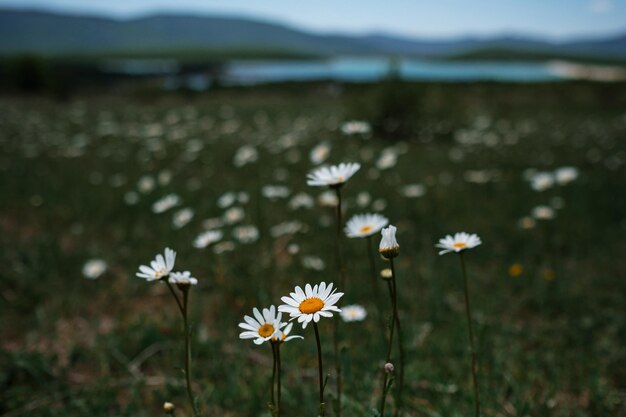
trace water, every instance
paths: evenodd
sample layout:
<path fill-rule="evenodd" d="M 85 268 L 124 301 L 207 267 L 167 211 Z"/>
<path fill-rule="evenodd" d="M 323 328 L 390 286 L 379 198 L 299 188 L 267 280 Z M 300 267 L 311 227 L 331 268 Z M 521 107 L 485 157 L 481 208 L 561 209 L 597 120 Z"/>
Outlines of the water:
<path fill-rule="evenodd" d="M 280 61 L 234 61 L 229 64 L 225 79 L 225 83 L 240 85 L 255 84 L 268 82 L 327 80 L 354 82 L 364 82 L 375 81 L 385 78 L 390 73 L 391 61 L 386 58 L 352 58 L 343 57 L 324 60 Z M 549 63 L 522 62 L 468 62 L 434 61 L 415 59 L 403 59 L 394 63 L 396 72 L 404 79 L 410 80 L 463 82 L 468 81 L 489 80 L 523 82 L 546 81 L 560 80 L 566 78 L 553 69 Z"/>

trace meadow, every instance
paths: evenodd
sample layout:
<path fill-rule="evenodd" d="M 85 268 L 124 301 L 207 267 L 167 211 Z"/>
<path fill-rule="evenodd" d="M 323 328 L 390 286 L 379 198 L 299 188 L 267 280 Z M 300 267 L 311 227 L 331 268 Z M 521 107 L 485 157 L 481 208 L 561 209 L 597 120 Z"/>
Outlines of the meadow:
<path fill-rule="evenodd" d="M 175 403 L 177 416 L 190 416 L 182 368 L 181 320 L 166 286 L 136 277 L 137 268 L 168 247 L 177 251 L 177 270 L 190 270 L 200 283 L 190 291 L 194 389 L 204 416 L 270 416 L 267 406 L 272 365 L 271 349 L 239 338 L 238 323 L 255 308 L 281 304 L 280 297 L 305 283 L 338 282 L 334 246 L 334 204 L 326 189 L 306 186 L 306 173 L 321 165 L 357 161 L 362 167 L 343 188 L 345 220 L 358 213 L 383 213 L 397 228 L 401 254 L 396 258 L 399 317 L 403 326 L 406 361 L 403 416 L 456 417 L 472 415 L 473 405 L 461 271 L 454 255 L 439 256 L 434 244 L 446 234 L 463 231 L 479 234 L 483 244 L 466 253 L 484 416 L 626 417 L 626 238 L 626 84 L 570 83 L 546 84 L 414 84 L 406 87 L 418 98 L 405 106 L 401 96 L 381 99 L 377 85 L 296 84 L 215 90 L 204 94 L 103 94 L 78 96 L 64 102 L 34 97 L 0 97 L 0 264 L 0 414 L 4 416 L 163 416 L 163 402 Z M 379 399 L 389 305 L 384 281 L 372 288 L 366 240 L 343 238 L 347 280 L 339 305 L 362 304 L 368 311 L 366 320 L 339 324 L 345 387 L 343 416 L 373 416 Z M 317 416 L 317 364 L 313 330 L 296 324 L 292 333 L 305 336 L 282 346 L 282 416 Z M 220 230 L 224 236 L 212 244 L 197 237 L 206 230 Z M 332 364 L 331 339 L 322 339 L 325 359 Z M 328 319 L 319 323 L 322 334 L 332 333 Z M 376 269 L 387 265 L 377 256 Z M 377 301 L 386 311 L 377 315 Z"/>

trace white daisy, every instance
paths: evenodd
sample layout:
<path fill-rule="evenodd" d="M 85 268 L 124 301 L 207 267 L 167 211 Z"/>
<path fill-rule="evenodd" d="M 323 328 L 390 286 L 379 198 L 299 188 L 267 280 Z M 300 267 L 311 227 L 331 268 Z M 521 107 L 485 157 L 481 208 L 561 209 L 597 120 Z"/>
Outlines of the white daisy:
<path fill-rule="evenodd" d="M 318 168 L 307 175 L 307 185 L 314 186 L 338 186 L 342 185 L 360 169 L 360 164 L 356 163 L 341 163 L 341 164 L 334 166 Z"/>
<path fill-rule="evenodd" d="M 310 284 L 306 284 L 304 291 L 298 286 L 296 286 L 294 292 L 290 293 L 290 297 L 286 296 L 280 298 L 285 304 L 278 307 L 278 311 L 290 314 L 291 319 L 297 318 L 304 328 L 312 321 L 316 323 L 323 317 L 332 317 L 334 312 L 340 313 L 341 309 L 334 305 L 343 295 L 343 293 L 336 293 L 331 282 L 327 287 L 326 282 L 322 282 L 312 288 Z"/>
<path fill-rule="evenodd" d="M 366 310 L 362 305 L 354 305 L 344 306 L 341 311 L 340 315 L 344 322 L 349 322 L 362 321 L 366 318 L 367 314 Z"/>
<path fill-rule="evenodd" d="M 158 254 L 155 259 L 150 263 L 150 267 L 142 264 L 139 268 L 140 272 L 135 275 L 148 281 L 160 280 L 170 274 L 174 266 L 176 256 L 176 252 L 169 248 L 165 248 L 164 255 Z"/>
<path fill-rule="evenodd" d="M 293 323 L 288 324 L 281 330 L 280 328 L 287 324 L 281 322 L 278 330 L 274 334 L 271 339 L 272 343 L 281 343 L 289 341 L 295 339 L 305 339 L 299 335 L 294 335 L 288 336 L 293 327 Z"/>
<path fill-rule="evenodd" d="M 442 255 L 447 253 L 454 252 L 458 253 L 464 250 L 474 248 L 482 243 L 480 238 L 475 234 L 469 234 L 465 232 L 461 232 L 454 235 L 455 236 L 448 235 L 444 238 L 440 239 L 438 244 L 434 245 L 445 250 L 440 251 L 438 255 Z"/>
<path fill-rule="evenodd" d="M 400 247 L 395 237 L 397 228 L 391 225 L 386 228 L 382 229 L 381 232 L 382 237 L 379 246 L 379 253 L 385 257 L 385 258 L 389 258 L 397 256 Z"/>
<path fill-rule="evenodd" d="M 198 282 L 196 278 L 192 277 L 190 271 L 185 271 L 183 272 L 171 272 L 167 281 L 171 284 L 184 285 L 197 285 Z"/>
<path fill-rule="evenodd" d="M 281 326 L 286 326 L 288 323 L 281 323 L 282 312 L 277 314 L 275 306 L 271 305 L 269 308 L 263 308 L 262 313 L 255 307 L 253 310 L 254 317 L 248 316 L 244 316 L 244 322 L 239 323 L 239 327 L 245 330 L 239 334 L 239 339 L 254 339 L 255 344 L 260 345 L 264 342 L 272 339 L 272 337 L 282 337 L 282 332 L 279 334 Z"/>
<path fill-rule="evenodd" d="M 344 230 L 346 234 L 349 238 L 365 237 L 370 236 L 378 232 L 389 223 L 389 220 L 385 217 L 379 214 L 361 214 L 359 215 L 355 215 L 348 221 Z"/>

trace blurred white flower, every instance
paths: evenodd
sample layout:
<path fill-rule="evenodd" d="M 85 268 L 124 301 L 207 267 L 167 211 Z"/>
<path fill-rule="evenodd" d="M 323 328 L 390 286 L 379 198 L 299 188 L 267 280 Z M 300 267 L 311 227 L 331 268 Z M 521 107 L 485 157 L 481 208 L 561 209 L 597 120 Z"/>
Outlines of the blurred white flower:
<path fill-rule="evenodd" d="M 341 317 L 344 322 L 353 322 L 362 321 L 366 318 L 367 314 L 366 310 L 363 306 L 355 304 L 356 305 L 350 305 L 342 307 L 340 314 Z"/>
<path fill-rule="evenodd" d="M 277 238 L 286 235 L 292 235 L 297 233 L 305 229 L 307 227 L 301 221 L 294 221 L 284 222 L 271 227 L 270 231 L 270 235 L 275 238 Z"/>
<path fill-rule="evenodd" d="M 184 208 L 177 211 L 173 214 L 172 224 L 175 229 L 179 229 L 183 227 L 189 223 L 193 219 L 194 215 L 194 211 L 190 208 Z"/>
<path fill-rule="evenodd" d="M 224 221 L 228 224 L 233 224 L 238 222 L 244 219 L 245 215 L 244 209 L 240 207 L 231 207 L 231 208 L 227 210 L 224 214 Z"/>
<path fill-rule="evenodd" d="M 519 227 L 523 229 L 531 229 L 535 227 L 536 223 L 535 219 L 531 217 L 526 216 L 522 218 L 521 218 L 518 223 Z"/>
<path fill-rule="evenodd" d="M 138 203 L 139 201 L 139 194 L 134 191 L 130 191 L 124 194 L 124 202 L 128 205 L 134 205 Z"/>
<path fill-rule="evenodd" d="M 312 186 L 340 186 L 346 182 L 350 178 L 360 169 L 360 164 L 356 163 L 342 163 L 338 165 L 318 168 L 307 175 L 307 185 Z"/>
<path fill-rule="evenodd" d="M 382 152 L 379 158 L 376 163 L 376 167 L 381 170 L 384 170 L 392 168 L 397 164 L 398 154 L 394 148 L 385 148 Z"/>
<path fill-rule="evenodd" d="M 316 146 L 312 149 L 309 155 L 310 160 L 313 164 L 318 165 L 322 163 L 327 160 L 330 155 L 331 147 L 327 142 L 322 142 Z"/>
<path fill-rule="evenodd" d="M 313 198 L 308 194 L 302 192 L 293 196 L 289 201 L 288 205 L 290 209 L 295 210 L 302 208 L 312 208 L 314 204 Z"/>
<path fill-rule="evenodd" d="M 139 191 L 144 194 L 151 192 L 155 187 L 156 183 L 155 179 L 151 176 L 145 175 L 147 176 L 142 176 L 138 181 L 137 186 Z"/>
<path fill-rule="evenodd" d="M 334 207 L 338 205 L 338 200 L 336 195 L 334 191 L 329 190 L 322 193 L 318 196 L 318 203 L 323 207 Z"/>
<path fill-rule="evenodd" d="M 369 134 L 371 131 L 371 127 L 368 122 L 364 121 L 352 120 L 354 121 L 347 121 L 342 124 L 341 129 L 342 133 L 346 135 L 365 134 Z"/>
<path fill-rule="evenodd" d="M 218 207 L 223 209 L 228 207 L 232 205 L 236 200 L 237 196 L 234 192 L 226 192 L 218 198 L 217 205 Z"/>
<path fill-rule="evenodd" d="M 233 229 L 232 236 L 240 242 L 245 244 L 248 243 L 252 243 L 258 240 L 260 235 L 257 227 L 253 225 L 243 225 L 237 227 Z"/>
<path fill-rule="evenodd" d="M 368 192 L 364 191 L 361 191 L 357 196 L 357 205 L 363 208 L 367 206 L 370 202 L 371 200 L 371 196 Z"/>
<path fill-rule="evenodd" d="M 536 191 L 543 191 L 550 188 L 554 185 L 555 178 L 551 173 L 545 172 L 540 172 L 536 174 L 531 178 L 531 188 Z"/>
<path fill-rule="evenodd" d="M 96 279 L 106 272 L 107 268 L 107 264 L 104 260 L 100 259 L 90 259 L 83 265 L 82 272 L 85 278 L 92 279 Z"/>
<path fill-rule="evenodd" d="M 241 167 L 247 164 L 252 163 L 257 161 L 258 157 L 258 152 L 256 148 L 250 145 L 244 145 L 237 150 L 235 154 L 233 159 L 233 163 L 235 167 Z"/>
<path fill-rule="evenodd" d="M 407 184 L 401 188 L 401 192 L 405 197 L 410 198 L 415 198 L 422 197 L 426 192 L 426 188 L 424 185 L 420 184 Z"/>
<path fill-rule="evenodd" d="M 157 180 L 159 184 L 159 185 L 164 186 L 168 185 L 171 181 L 172 177 L 172 175 L 171 171 L 167 170 L 162 170 L 158 175 Z"/>
<path fill-rule="evenodd" d="M 265 185 L 261 191 L 263 196 L 271 200 L 282 198 L 287 198 L 290 193 L 289 189 L 285 186 L 279 185 Z"/>
<path fill-rule="evenodd" d="M 531 216 L 536 219 L 539 220 L 549 220 L 555 218 L 556 214 L 555 210 L 549 206 L 541 205 L 533 208 L 531 212 Z"/>
<path fill-rule="evenodd" d="M 205 248 L 211 244 L 217 242 L 221 240 L 223 236 L 223 232 L 219 230 L 208 230 L 203 232 L 198 235 L 194 241 L 193 246 L 197 248 Z"/>
<path fill-rule="evenodd" d="M 555 174 L 556 182 L 560 185 L 566 185 L 574 181 L 578 178 L 579 173 L 577 168 L 573 167 L 561 167 L 556 170 L 554 174 Z"/>
<path fill-rule="evenodd" d="M 202 227 L 206 229 L 215 229 L 223 226 L 223 221 L 219 218 L 208 218 L 210 219 L 205 219 L 202 223 Z"/>
<path fill-rule="evenodd" d="M 169 194 L 157 201 L 152 205 L 152 211 L 155 213 L 162 213 L 180 204 L 180 197 L 175 194 Z"/>
<path fill-rule="evenodd" d="M 380 198 L 377 198 L 372 204 L 372 209 L 376 211 L 383 211 L 387 207 L 387 203 L 384 199 Z"/>
<path fill-rule="evenodd" d="M 346 234 L 349 238 L 367 237 L 377 233 L 390 222 L 386 217 L 379 214 L 367 214 L 361 214 L 352 216 L 349 221 L 348 221 L 344 230 Z"/>
<path fill-rule="evenodd" d="M 439 252 L 439 256 L 447 253 L 454 252 L 458 253 L 464 250 L 474 248 L 482 243 L 480 238 L 475 234 L 469 234 L 465 232 L 461 232 L 454 235 L 455 236 L 448 235 L 444 238 L 440 239 L 438 244 L 434 245 L 437 247 L 443 249 L 443 250 Z"/>
<path fill-rule="evenodd" d="M 302 259 L 302 264 L 304 268 L 313 270 L 317 271 L 321 271 L 325 269 L 325 265 L 324 261 L 320 258 L 316 256 L 312 256 L 311 255 L 307 256 L 303 256 Z"/>
<path fill-rule="evenodd" d="M 232 251 L 235 249 L 235 245 L 233 242 L 229 241 L 226 241 L 218 243 L 217 244 L 213 246 L 213 251 L 215 254 L 219 254 Z"/>

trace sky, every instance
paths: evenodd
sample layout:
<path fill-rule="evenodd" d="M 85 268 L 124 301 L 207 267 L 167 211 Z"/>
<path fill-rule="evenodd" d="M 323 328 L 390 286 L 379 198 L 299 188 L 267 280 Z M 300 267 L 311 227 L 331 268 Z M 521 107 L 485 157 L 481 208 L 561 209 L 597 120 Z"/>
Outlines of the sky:
<path fill-rule="evenodd" d="M 0 0 L 0 7 L 34 8 L 82 14 L 86 13 L 122 18 L 130 18 L 158 12 L 170 12 L 190 14 L 213 14 L 249 17 L 283 23 L 299 29 L 323 33 L 363 34 L 373 32 L 382 32 L 413 37 L 443 38 L 469 35 L 486 36 L 497 34 L 520 34 L 546 37 L 556 40 L 580 37 L 613 35 L 626 32 L 626 0 Z"/>

